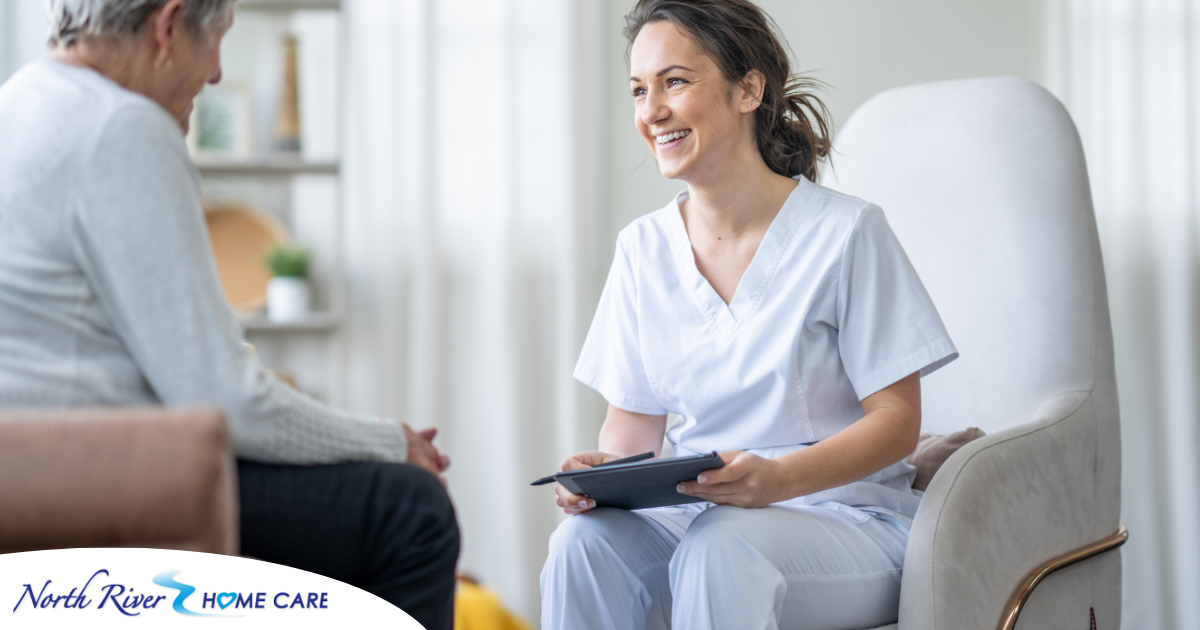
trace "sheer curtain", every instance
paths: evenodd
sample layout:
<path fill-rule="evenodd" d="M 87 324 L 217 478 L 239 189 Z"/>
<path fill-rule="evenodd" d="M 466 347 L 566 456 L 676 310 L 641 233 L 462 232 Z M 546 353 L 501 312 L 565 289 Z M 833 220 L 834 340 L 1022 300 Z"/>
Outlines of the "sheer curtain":
<path fill-rule="evenodd" d="M 603 412 L 600 399 L 585 392 L 570 376 L 606 270 L 599 269 L 597 213 L 602 204 L 602 81 L 601 5 L 598 1 L 546 2 L 538 0 L 346 0 L 348 76 L 345 175 L 350 320 L 346 330 L 346 399 L 351 408 L 392 414 L 418 426 L 438 426 L 443 433 L 438 441 L 454 460 L 448 479 L 463 531 L 462 568 L 499 590 L 505 601 L 533 621 L 539 614 L 538 576 L 558 514 L 548 488 L 529 488 L 529 482 L 554 470 L 565 453 L 593 446 Z"/>
<path fill-rule="evenodd" d="M 1106 267 L 1114 330 L 1123 432 L 1123 520 L 1132 534 L 1124 550 L 1124 616 L 1126 628 L 1194 628 L 1200 619 L 1200 434 L 1200 121 L 1200 0 L 1053 0 L 1050 24 L 1050 83 L 1074 116 L 1085 145 Z"/>
<path fill-rule="evenodd" d="M 0 0 L 0 83 L 25 64 L 47 56 L 47 42 L 49 30 L 45 17 L 44 3 L 40 0 L 25 1 L 9 0 Z"/>

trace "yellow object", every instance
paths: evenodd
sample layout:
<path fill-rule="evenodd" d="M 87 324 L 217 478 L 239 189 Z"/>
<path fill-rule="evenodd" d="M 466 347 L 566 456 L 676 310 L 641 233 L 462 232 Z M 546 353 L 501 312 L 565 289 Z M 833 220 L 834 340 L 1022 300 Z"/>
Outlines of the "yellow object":
<path fill-rule="evenodd" d="M 531 626 L 504 608 L 496 594 L 491 590 L 461 579 L 457 582 L 454 619 L 454 630 L 531 630 Z"/>

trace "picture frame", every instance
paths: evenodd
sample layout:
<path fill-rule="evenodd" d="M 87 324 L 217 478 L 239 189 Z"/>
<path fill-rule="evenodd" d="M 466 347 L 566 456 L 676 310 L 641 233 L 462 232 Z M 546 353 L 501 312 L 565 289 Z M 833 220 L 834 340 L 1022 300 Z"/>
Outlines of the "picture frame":
<path fill-rule="evenodd" d="M 215 155 L 242 158 L 249 157 L 252 152 L 252 98 L 249 86 L 240 82 L 231 81 L 206 86 L 195 101 L 189 124 L 188 145 L 193 154 Z"/>

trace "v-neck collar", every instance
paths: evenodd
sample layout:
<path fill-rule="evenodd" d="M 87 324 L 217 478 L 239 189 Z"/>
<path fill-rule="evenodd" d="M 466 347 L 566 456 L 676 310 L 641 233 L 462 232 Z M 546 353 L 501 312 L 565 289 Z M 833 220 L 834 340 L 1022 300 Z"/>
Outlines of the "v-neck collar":
<path fill-rule="evenodd" d="M 666 212 L 667 229 L 682 284 L 687 288 L 692 300 L 715 333 L 722 337 L 728 337 L 755 312 L 795 233 L 809 201 L 813 196 L 808 188 L 812 184 L 802 176 L 795 176 L 798 182 L 771 223 L 751 261 L 741 278 L 730 303 L 726 304 L 697 267 L 693 248 L 680 211 L 680 203 L 689 197 L 686 190 L 679 193 Z"/>

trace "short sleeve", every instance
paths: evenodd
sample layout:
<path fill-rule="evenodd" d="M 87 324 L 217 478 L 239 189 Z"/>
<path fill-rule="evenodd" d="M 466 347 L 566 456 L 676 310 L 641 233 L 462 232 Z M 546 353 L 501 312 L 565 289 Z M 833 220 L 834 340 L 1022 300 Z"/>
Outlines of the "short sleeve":
<path fill-rule="evenodd" d="M 861 212 L 846 241 L 838 287 L 837 312 L 840 355 L 847 374 L 860 400 L 915 372 L 924 377 L 957 358 L 958 354 L 927 292 L 880 209 L 872 204 Z"/>
<path fill-rule="evenodd" d="M 637 291 L 633 268 L 624 246 L 619 238 L 612 266 L 574 373 L 576 379 L 597 391 L 613 406 L 629 412 L 656 415 L 668 413 L 655 395 L 642 358 L 638 324 Z"/>

